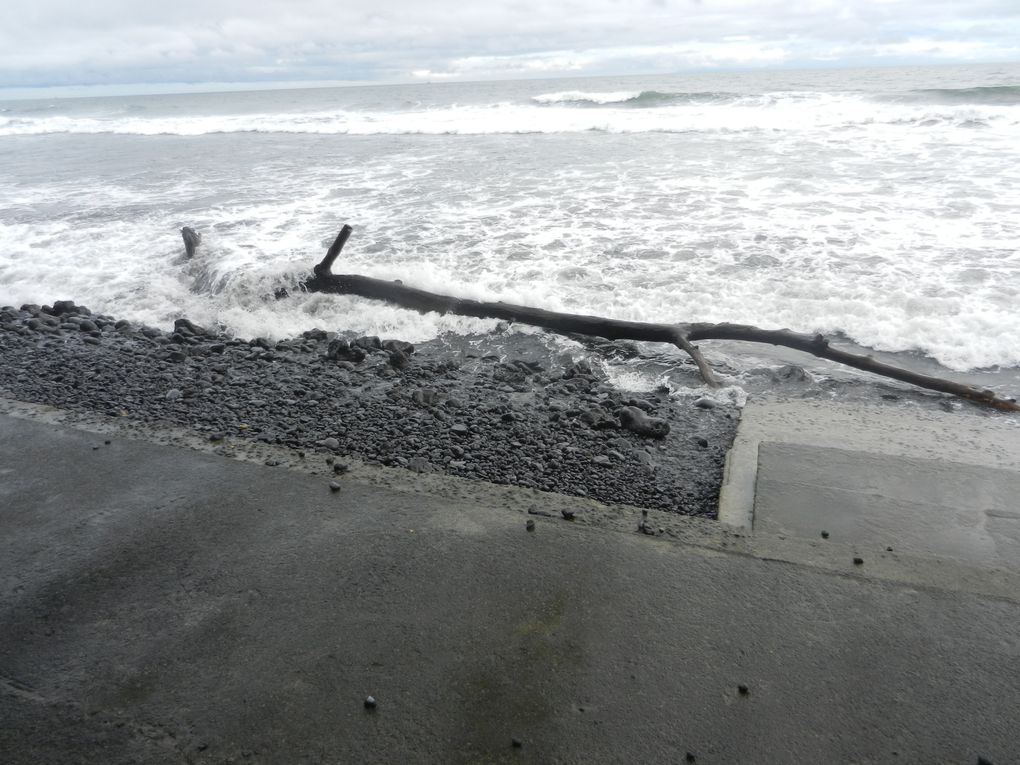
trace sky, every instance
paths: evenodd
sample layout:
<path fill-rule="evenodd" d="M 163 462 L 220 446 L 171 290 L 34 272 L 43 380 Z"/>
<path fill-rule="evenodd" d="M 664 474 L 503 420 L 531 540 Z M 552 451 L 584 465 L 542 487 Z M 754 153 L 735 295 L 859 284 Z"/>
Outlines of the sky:
<path fill-rule="evenodd" d="M 696 70 L 710 70 L 1020 61 L 1020 0 L 512 0 L 505 2 L 434 0 L 91 0 L 9 0 L 0 7 L 0 89 L 31 89 L 55 86 L 103 86 L 138 92 L 171 88 L 172 84 L 448 81 L 540 77 L 669 73 Z"/>

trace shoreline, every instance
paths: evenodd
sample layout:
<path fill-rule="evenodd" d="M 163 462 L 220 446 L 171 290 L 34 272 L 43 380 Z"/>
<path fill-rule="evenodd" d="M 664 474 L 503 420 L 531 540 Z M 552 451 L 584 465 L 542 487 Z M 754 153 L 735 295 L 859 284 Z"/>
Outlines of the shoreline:
<path fill-rule="evenodd" d="M 172 333 L 93 313 L 66 300 L 47 306 L 0 307 L 0 394 L 28 402 L 184 427 L 215 443 L 229 437 L 321 454 L 341 474 L 351 460 L 491 482 L 688 515 L 715 518 L 725 458 L 736 432 L 739 410 L 724 403 L 672 396 L 667 391 L 638 393 L 613 387 L 599 370 L 582 359 L 562 368 L 526 358 L 498 358 L 427 344 L 418 348 L 399 341 L 315 331 L 274 343 L 258 338 L 246 342 L 178 320 Z M 670 426 L 662 438 L 638 434 L 634 419 L 659 418 Z"/>

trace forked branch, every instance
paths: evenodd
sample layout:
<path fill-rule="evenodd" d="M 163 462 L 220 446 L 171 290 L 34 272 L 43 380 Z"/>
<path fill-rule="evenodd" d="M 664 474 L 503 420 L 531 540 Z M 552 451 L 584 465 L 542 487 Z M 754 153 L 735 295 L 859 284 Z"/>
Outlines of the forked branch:
<path fill-rule="evenodd" d="M 354 295 L 386 302 L 421 313 L 434 312 L 523 323 L 558 333 L 598 336 L 613 340 L 629 340 L 668 343 L 682 349 L 692 357 L 707 385 L 718 386 L 719 382 L 695 342 L 706 340 L 732 340 L 770 344 L 787 347 L 858 369 L 928 389 L 950 394 L 1004 411 L 1020 411 L 1016 400 L 999 396 L 993 391 L 914 372 L 878 361 L 871 357 L 833 348 L 824 336 L 794 333 L 788 330 L 765 330 L 750 325 L 696 323 L 674 324 L 622 321 L 587 315 L 564 313 L 500 302 L 487 302 L 453 297 L 406 286 L 401 283 L 352 274 L 332 274 L 332 266 L 351 233 L 351 226 L 345 225 L 323 259 L 314 269 L 314 276 L 304 281 L 303 288 L 310 292 Z"/>

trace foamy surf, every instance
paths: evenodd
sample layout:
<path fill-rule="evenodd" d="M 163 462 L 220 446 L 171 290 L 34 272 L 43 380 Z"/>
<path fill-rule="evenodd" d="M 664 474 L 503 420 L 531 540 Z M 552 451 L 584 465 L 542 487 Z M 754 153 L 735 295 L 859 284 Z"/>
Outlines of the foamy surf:
<path fill-rule="evenodd" d="M 450 294 L 642 321 L 728 321 L 842 335 L 868 348 L 930 359 L 955 371 L 1020 367 L 1015 311 L 1020 294 L 1020 107 L 1010 104 L 1010 91 L 937 87 L 911 80 L 897 95 L 861 90 L 859 77 L 838 88 L 805 90 L 801 81 L 754 89 L 737 75 L 682 82 L 520 83 L 271 94 L 232 94 L 7 104 L 0 123 L 0 302 L 17 305 L 69 298 L 109 314 L 166 327 L 181 315 L 247 337 L 285 338 L 315 327 L 397 337 L 417 342 L 449 334 L 491 333 L 496 322 L 417 314 L 359 299 L 301 295 L 277 302 L 274 291 L 300 282 L 345 221 L 356 229 L 337 269 L 391 279 Z M 203 233 L 197 260 L 182 265 L 179 229 L 186 224 Z"/>
<path fill-rule="evenodd" d="M 908 99 L 875 99 L 853 94 L 782 92 L 756 95 L 663 93 L 656 91 L 590 93 L 571 91 L 532 96 L 528 102 L 498 101 L 489 103 L 436 105 L 387 111 L 348 108 L 299 112 L 259 112 L 238 114 L 172 115 L 147 114 L 126 104 L 103 115 L 66 115 L 43 112 L 0 117 L 0 137 L 61 134 L 160 135 L 191 136 L 246 133 L 368 136 L 377 135 L 473 135 L 581 133 L 595 131 L 619 134 L 771 131 L 803 135 L 811 131 L 851 129 L 875 131 L 883 129 L 939 128 L 946 129 L 985 127 L 1014 134 L 1020 124 L 1020 104 L 1006 100 L 912 101 Z"/>

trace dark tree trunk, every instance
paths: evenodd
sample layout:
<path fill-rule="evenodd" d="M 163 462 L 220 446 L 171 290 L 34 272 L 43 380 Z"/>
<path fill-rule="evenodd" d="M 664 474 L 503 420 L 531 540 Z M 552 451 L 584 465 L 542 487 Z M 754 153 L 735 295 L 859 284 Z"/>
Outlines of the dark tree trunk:
<path fill-rule="evenodd" d="M 824 336 L 799 334 L 786 330 L 766 330 L 747 325 L 694 323 L 684 324 L 665 324 L 614 320 L 596 316 L 563 313 L 500 302 L 487 302 L 453 297 L 406 286 L 401 281 L 388 281 L 355 274 L 333 274 L 331 269 L 353 229 L 345 224 L 325 257 L 314 269 L 314 275 L 302 284 L 305 291 L 352 295 L 385 301 L 410 310 L 496 319 L 526 324 L 563 334 L 579 334 L 602 337 L 612 340 L 630 340 L 669 343 L 690 354 L 707 384 L 718 387 L 718 381 L 694 342 L 708 340 L 730 340 L 763 343 L 787 347 L 875 374 L 899 380 L 916 386 L 957 396 L 976 403 L 1007 411 L 1020 411 L 1016 400 L 998 396 L 993 392 L 945 379 L 917 373 L 878 361 L 871 357 L 833 348 Z"/>

